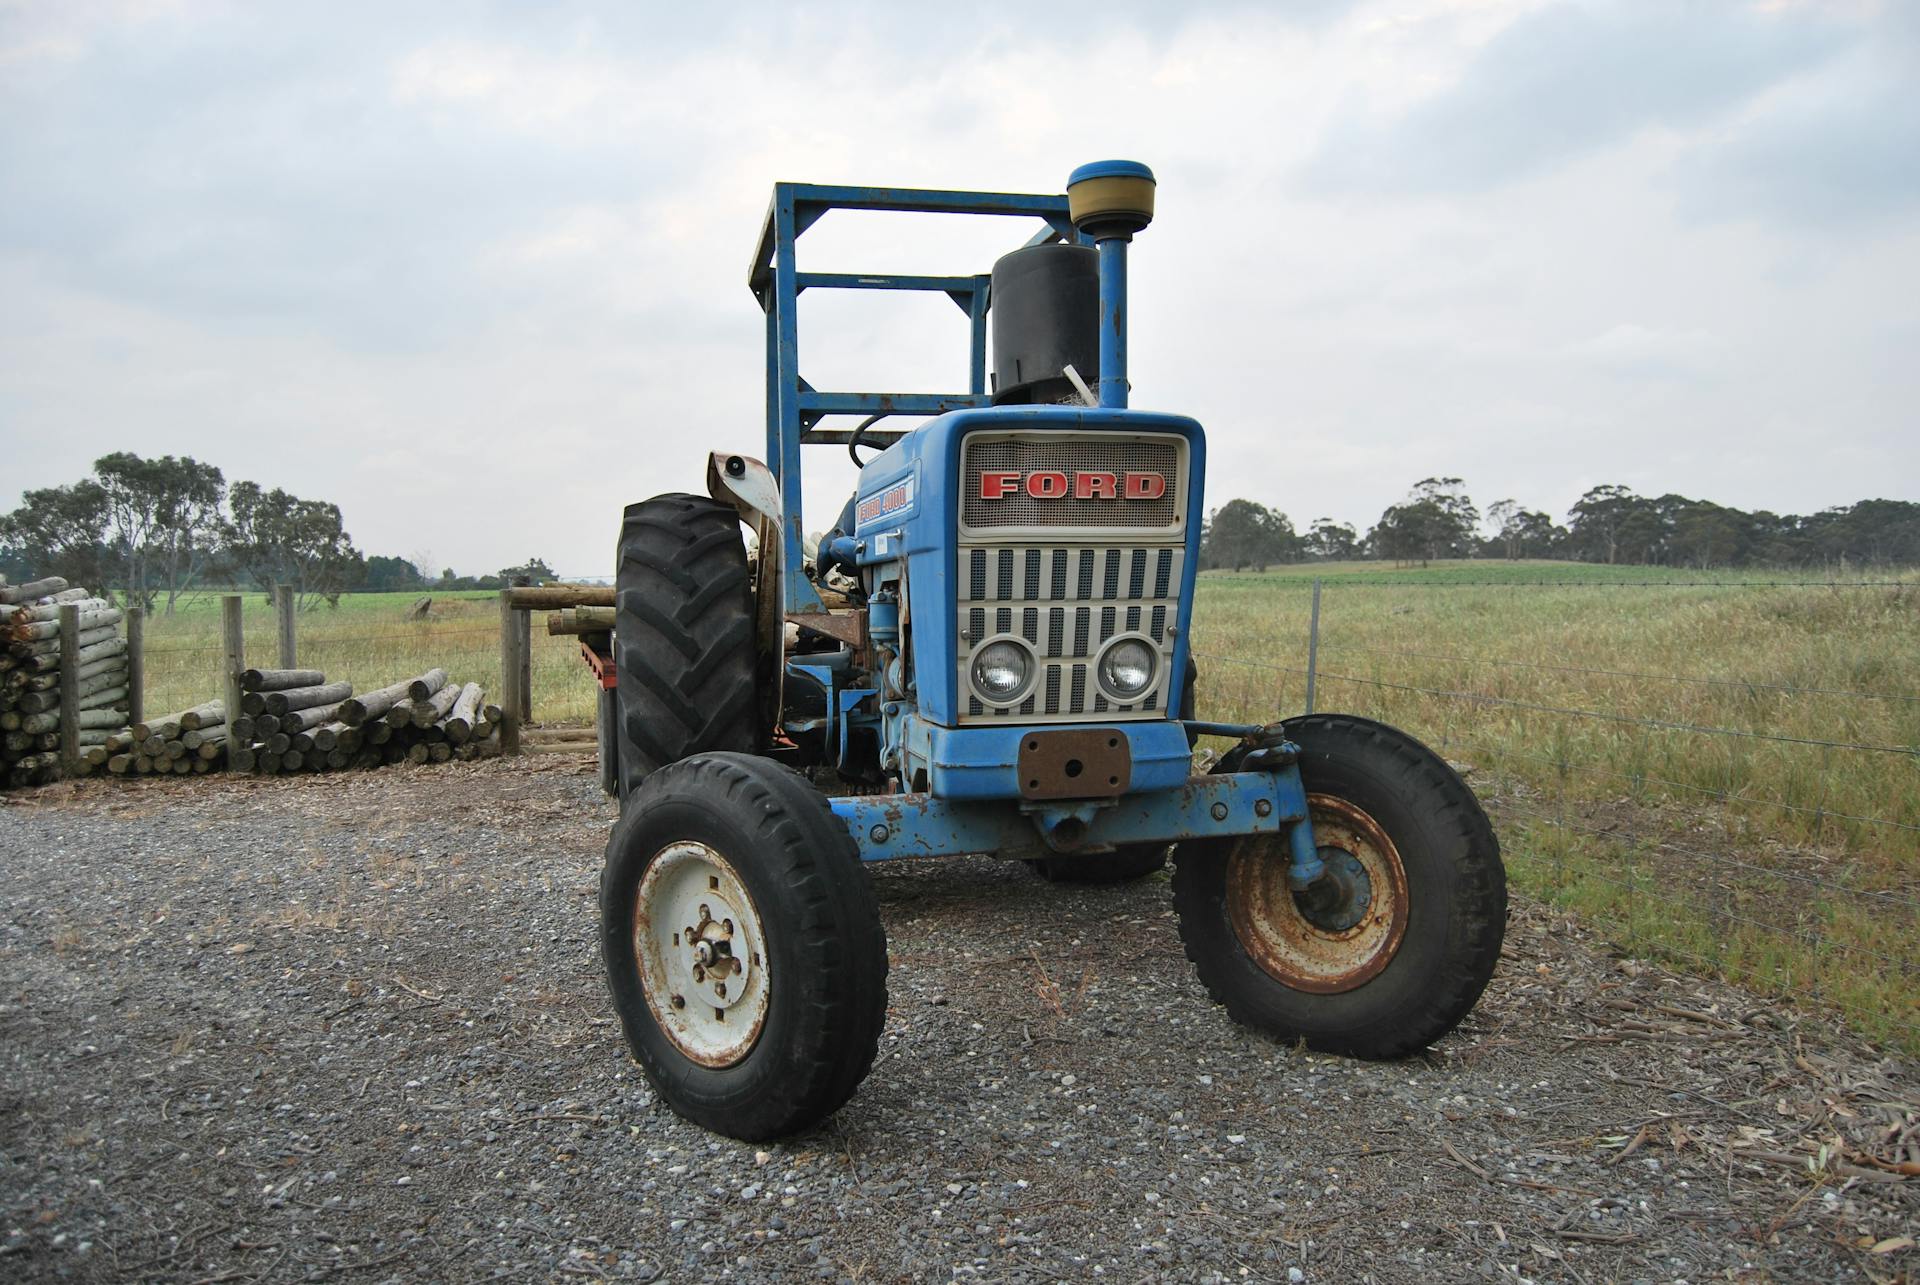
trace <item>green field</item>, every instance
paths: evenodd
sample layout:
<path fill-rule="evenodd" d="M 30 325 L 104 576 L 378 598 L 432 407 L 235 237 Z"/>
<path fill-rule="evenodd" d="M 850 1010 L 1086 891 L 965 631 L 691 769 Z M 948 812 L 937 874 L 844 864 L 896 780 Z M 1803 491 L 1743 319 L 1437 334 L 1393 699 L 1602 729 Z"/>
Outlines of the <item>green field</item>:
<path fill-rule="evenodd" d="M 1303 709 L 1312 578 L 1323 580 L 1316 707 L 1375 716 L 1414 731 L 1464 768 L 1495 814 L 1516 886 L 1587 916 L 1641 950 L 1740 980 L 1762 992 L 1837 1006 L 1866 1034 L 1920 1050 L 1920 753 L 1920 575 L 1722 572 L 1475 561 L 1416 568 L 1354 563 L 1201 576 L 1194 633 L 1202 717 L 1259 722 Z M 437 595 L 430 620 L 406 620 L 414 594 L 353 595 L 300 616 L 300 662 L 370 689 L 437 664 L 498 694 L 499 617 L 496 594 Z M 148 709 L 189 705 L 219 692 L 218 600 L 202 595 L 147 628 Z M 533 696 L 536 722 L 590 722 L 596 690 L 571 638 L 549 638 L 535 614 Z M 274 615 L 259 594 L 246 607 L 249 657 L 276 655 Z"/>

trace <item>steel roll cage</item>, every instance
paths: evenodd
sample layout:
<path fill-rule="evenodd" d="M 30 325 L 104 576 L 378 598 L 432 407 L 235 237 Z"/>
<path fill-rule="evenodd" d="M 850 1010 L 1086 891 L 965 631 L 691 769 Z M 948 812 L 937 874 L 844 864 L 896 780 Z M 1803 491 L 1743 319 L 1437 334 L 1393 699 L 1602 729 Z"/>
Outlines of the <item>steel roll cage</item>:
<path fill-rule="evenodd" d="M 797 267 L 796 241 L 824 215 L 835 209 L 1039 218 L 1046 225 L 1023 243 L 1024 247 L 1063 241 L 1092 246 L 1095 240 L 1073 228 L 1066 196 L 778 182 L 774 190 L 748 274 L 748 285 L 766 318 L 766 461 L 779 481 L 782 504 L 784 609 L 788 612 L 822 611 L 819 595 L 804 573 L 800 447 L 806 444 L 848 444 L 854 431 L 818 427 L 828 416 L 927 416 L 992 405 L 987 368 L 987 318 L 991 305 L 990 275 L 936 276 L 889 273 L 800 272 Z M 945 294 L 968 316 L 970 327 L 969 390 L 962 394 L 817 391 L 799 372 L 796 300 L 807 289 L 914 291 Z M 907 430 L 868 427 L 861 437 L 892 442 Z"/>

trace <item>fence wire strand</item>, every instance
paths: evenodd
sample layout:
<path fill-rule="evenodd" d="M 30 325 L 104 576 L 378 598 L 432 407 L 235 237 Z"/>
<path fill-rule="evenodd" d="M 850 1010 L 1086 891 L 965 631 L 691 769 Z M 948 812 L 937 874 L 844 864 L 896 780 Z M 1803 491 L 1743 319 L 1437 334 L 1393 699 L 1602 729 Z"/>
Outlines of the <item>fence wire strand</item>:
<path fill-rule="evenodd" d="M 1794 695 L 1836 696 L 1885 701 L 1920 701 L 1920 693 L 1884 693 L 1835 688 L 1803 687 L 1741 680 L 1655 674 L 1590 667 L 1566 666 L 1493 658 L 1462 657 L 1412 651 L 1344 645 L 1330 646 L 1322 641 L 1321 653 L 1379 655 L 1448 663 L 1501 667 L 1555 673 L 1606 676 L 1648 681 L 1720 687 L 1749 691 L 1769 691 Z"/>
<path fill-rule="evenodd" d="M 1920 756 L 1920 747 L 1883 745 L 1799 737 L 1657 719 L 1608 711 L 1587 710 L 1518 700 L 1485 693 L 1434 688 L 1319 670 L 1316 677 L 1453 700 L 1672 731 L 1713 736 L 1724 736 L 1768 742 L 1897 755 L 1907 757 Z M 1196 653 L 1196 658 L 1287 672 L 1305 672 L 1257 661 Z"/>

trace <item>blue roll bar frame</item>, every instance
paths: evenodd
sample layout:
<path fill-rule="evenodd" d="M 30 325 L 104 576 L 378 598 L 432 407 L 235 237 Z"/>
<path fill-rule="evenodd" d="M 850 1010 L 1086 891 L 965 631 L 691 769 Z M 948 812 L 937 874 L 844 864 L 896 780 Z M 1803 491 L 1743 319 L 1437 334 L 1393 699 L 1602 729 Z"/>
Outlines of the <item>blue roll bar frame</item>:
<path fill-rule="evenodd" d="M 766 461 L 779 481 L 782 502 L 784 611 L 791 613 L 823 610 L 818 594 L 804 572 L 800 447 L 804 444 L 847 444 L 851 433 L 818 427 L 827 416 L 928 416 L 991 404 L 987 365 L 987 315 L 991 305 L 989 275 L 954 276 L 801 272 L 796 265 L 797 238 L 829 211 L 837 209 L 1039 218 L 1046 225 L 1023 244 L 1030 246 L 1063 240 L 1089 245 L 1095 243 L 1072 227 L 1067 196 L 829 185 L 778 182 L 750 266 L 748 284 L 766 318 Z M 899 290 L 944 293 L 969 317 L 971 334 L 969 391 L 951 394 L 839 392 L 816 390 L 800 375 L 797 335 L 797 298 L 807 289 Z M 895 441 L 904 430 L 869 428 L 865 435 L 880 441 Z M 1109 372 L 1102 371 L 1103 393 Z M 1118 284 L 1124 290 L 1124 266 Z"/>

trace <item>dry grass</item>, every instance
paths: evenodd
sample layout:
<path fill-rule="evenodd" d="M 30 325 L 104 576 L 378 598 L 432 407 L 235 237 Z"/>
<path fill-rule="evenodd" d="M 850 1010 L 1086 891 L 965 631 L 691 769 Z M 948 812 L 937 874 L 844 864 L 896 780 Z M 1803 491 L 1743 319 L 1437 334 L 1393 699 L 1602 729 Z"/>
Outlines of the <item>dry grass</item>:
<path fill-rule="evenodd" d="M 1911 575 L 1841 578 L 1899 582 L 1863 588 L 1820 588 L 1747 573 L 1773 587 L 1730 586 L 1703 575 L 1651 586 L 1644 570 L 1470 563 L 1427 569 L 1325 568 L 1316 707 L 1373 716 L 1407 729 L 1473 769 L 1472 781 L 1493 804 L 1517 883 L 1607 924 L 1638 945 L 1777 993 L 1832 1001 L 1870 1034 L 1920 1047 L 1920 773 L 1920 580 Z M 1302 710 L 1312 572 L 1203 576 L 1196 622 L 1202 716 L 1254 720 Z"/>
<path fill-rule="evenodd" d="M 345 595 L 337 609 L 322 604 L 301 613 L 297 624 L 299 665 L 323 670 L 331 680 L 350 680 L 357 690 L 371 690 L 440 665 L 456 680 L 480 682 L 495 701 L 500 692 L 500 625 L 497 593 L 435 594 L 431 616 L 419 622 L 407 618 L 415 593 Z M 186 707 L 216 697 L 222 688 L 219 597 L 202 595 L 182 601 L 172 617 L 158 613 L 148 624 L 145 643 L 148 711 L 157 714 Z M 592 722 L 596 690 L 573 638 L 546 636 L 542 613 L 534 613 L 532 681 L 535 721 L 558 723 Z M 270 604 L 258 593 L 244 598 L 246 654 L 252 665 L 273 665 L 278 655 L 276 616 Z"/>

